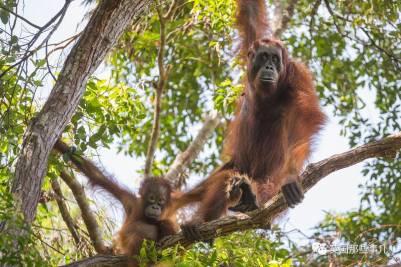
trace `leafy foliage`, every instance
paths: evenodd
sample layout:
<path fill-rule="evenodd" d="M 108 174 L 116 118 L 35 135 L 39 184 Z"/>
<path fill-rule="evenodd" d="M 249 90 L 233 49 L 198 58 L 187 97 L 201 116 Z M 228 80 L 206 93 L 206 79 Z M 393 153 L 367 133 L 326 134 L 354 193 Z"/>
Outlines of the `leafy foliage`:
<path fill-rule="evenodd" d="M 3 232 L 0 236 L 0 264 L 6 266 L 16 266 L 22 263 L 26 266 L 50 266 L 46 258 L 44 258 L 38 245 L 37 240 L 32 234 L 29 229 L 24 223 L 22 215 L 17 212 L 11 195 L 0 188 L 0 228 Z M 14 224 L 28 232 L 25 236 L 16 237 L 12 230 L 4 229 L 2 224 L 5 220 Z M 4 179 L 0 173 L 0 181 Z M 16 249 L 10 249 L 14 247 Z"/>
<path fill-rule="evenodd" d="M 120 142 L 132 142 L 139 133 L 140 123 L 144 116 L 144 108 L 140 97 L 135 89 L 122 84 L 113 85 L 107 81 L 94 78 L 88 82 L 86 91 L 76 113 L 73 117 L 70 124 L 65 132 L 70 134 L 73 138 L 74 144 L 78 146 L 80 153 L 84 153 L 88 147 L 95 149 L 100 145 L 107 147 L 117 140 L 123 140 Z"/>
<path fill-rule="evenodd" d="M 183 151 L 192 139 L 192 135 L 188 135 L 188 129 L 197 125 L 212 108 L 211 103 L 215 91 L 230 84 L 230 65 L 234 62 L 230 60 L 231 38 L 230 26 L 232 21 L 234 6 L 232 1 L 194 1 L 183 5 L 171 19 L 166 22 L 166 55 L 162 63 L 169 68 L 167 83 L 162 100 L 161 119 L 161 126 L 162 132 L 158 144 L 157 166 L 164 170 L 171 164 L 178 152 Z M 139 93 L 143 98 L 150 100 L 144 102 L 145 110 L 145 117 L 141 125 L 142 133 L 136 136 L 135 142 L 130 142 L 128 152 L 140 157 L 146 154 L 147 147 L 142 144 L 148 144 L 152 125 L 153 110 L 152 101 L 154 97 L 156 83 L 158 79 L 157 62 L 157 54 L 160 36 L 160 22 L 156 13 L 152 13 L 147 19 L 134 27 L 134 31 L 126 33 L 109 59 L 112 69 L 112 76 L 116 82 L 124 82 L 141 86 Z M 211 164 L 215 165 L 216 155 L 206 157 L 206 161 L 202 161 L 202 173 L 206 173 Z"/>
<path fill-rule="evenodd" d="M 285 239 L 277 231 L 277 234 L 268 234 L 263 231 L 245 231 L 247 232 L 233 234 L 228 237 L 221 237 L 215 240 L 214 244 L 211 247 L 209 244 L 201 242 L 191 248 L 187 249 L 178 246 L 164 250 L 160 253 L 157 252 L 152 244 L 145 244 L 142 249 L 139 257 L 141 264 L 144 264 L 157 261 L 166 266 L 178 266 L 182 267 L 189 266 L 254 266 L 281 267 L 287 267 L 292 266 L 292 261 L 289 256 L 290 251 L 284 247 Z"/>

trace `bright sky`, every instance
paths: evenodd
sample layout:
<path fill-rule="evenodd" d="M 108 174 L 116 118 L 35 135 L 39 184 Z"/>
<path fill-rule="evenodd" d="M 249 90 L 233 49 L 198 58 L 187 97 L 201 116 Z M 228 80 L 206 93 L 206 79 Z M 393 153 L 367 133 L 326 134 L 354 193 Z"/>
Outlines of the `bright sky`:
<path fill-rule="evenodd" d="M 349 168 L 335 172 L 324 179 L 315 187 L 306 194 L 304 201 L 289 212 L 281 221 L 285 226 L 286 231 L 296 228 L 306 233 L 322 219 L 327 211 L 342 212 L 358 207 L 360 199 L 358 185 L 365 181 L 361 173 L 361 163 Z M 120 154 L 116 154 L 115 149 L 108 150 L 104 149 L 100 151 L 102 164 L 108 172 L 114 175 L 117 179 L 131 188 L 136 188 L 137 184 L 132 183 L 135 176 L 136 170 L 143 168 L 143 162 L 137 160 Z M 329 116 L 330 121 L 322 132 L 310 162 L 314 162 L 328 157 L 334 154 L 343 152 L 348 150 L 347 139 L 339 135 L 340 127 L 337 120 L 331 116 L 331 112 L 327 108 L 325 113 Z M 24 16 L 38 25 L 42 25 L 50 19 L 62 6 L 65 1 L 59 0 L 38 0 L 34 1 L 25 1 L 25 11 Z M 62 24 L 52 39 L 53 42 L 64 40 L 76 33 L 77 27 L 88 10 L 89 9 L 79 3 L 82 1 L 74 1 L 71 5 L 65 18 Z M 51 88 L 51 82 L 49 81 L 47 88 Z M 48 91 L 45 87 L 44 92 Z"/>

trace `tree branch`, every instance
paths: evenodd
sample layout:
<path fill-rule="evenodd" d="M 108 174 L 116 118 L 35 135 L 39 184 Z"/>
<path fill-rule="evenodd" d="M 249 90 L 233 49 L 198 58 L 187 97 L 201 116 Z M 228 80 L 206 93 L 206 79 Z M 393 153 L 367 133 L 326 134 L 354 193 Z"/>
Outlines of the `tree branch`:
<path fill-rule="evenodd" d="M 369 158 L 388 156 L 394 156 L 401 148 L 401 132 L 389 136 L 377 141 L 371 142 L 340 154 L 337 154 L 316 163 L 309 164 L 301 175 L 302 182 L 305 192 L 309 190 L 314 186 L 322 179 L 331 173 L 344 168 L 351 166 Z M 267 202 L 264 208 L 251 212 L 246 215 L 236 216 L 231 216 L 202 224 L 199 229 L 204 239 L 211 239 L 237 231 L 260 228 L 266 228 L 275 217 L 288 208 L 284 196 L 280 193 Z M 72 264 L 67 266 L 111 266 L 111 264 L 123 264 L 127 258 L 123 256 L 95 256 Z M 194 242 L 185 239 L 181 232 L 161 240 L 157 245 L 161 248 L 165 248 L 180 244 L 185 247 L 190 245 Z"/>
<path fill-rule="evenodd" d="M 12 11 L 14 10 L 9 9 L 6 7 L 1 3 L 0 4 L 0 9 L 4 9 L 7 12 L 15 16 L 15 17 L 20 19 L 25 22 L 29 25 L 37 29 L 41 29 L 42 27 L 37 25 L 20 15 L 16 12 Z"/>
<path fill-rule="evenodd" d="M 166 13 L 163 17 L 164 20 L 170 20 L 174 14 L 178 6 L 178 1 L 176 0 L 172 0 L 172 1 L 169 7 L 167 12 Z"/>
<path fill-rule="evenodd" d="M 78 182 L 78 181 L 69 175 L 63 170 L 60 175 L 63 180 L 64 180 L 71 190 L 81 210 L 82 216 L 87 229 L 91 240 L 95 248 L 98 253 L 108 253 L 110 250 L 103 243 L 100 232 L 99 227 L 93 214 L 86 200 L 86 197 L 84 189 Z M 76 169 L 88 177 L 95 177 L 91 180 L 102 179 L 108 180 L 103 172 L 93 163 L 89 160 L 79 155 L 75 154 L 70 154 L 70 160 Z M 61 139 L 58 139 L 53 149 L 61 154 L 66 154 L 71 153 L 71 148 L 65 143 Z"/>
<path fill-rule="evenodd" d="M 147 178 L 150 176 L 155 152 L 160 133 L 160 117 L 162 96 L 167 80 L 168 72 L 169 71 L 165 69 L 163 61 L 164 57 L 164 52 L 166 41 L 165 21 L 159 1 L 156 1 L 156 9 L 159 17 L 160 27 L 160 44 L 158 52 L 157 59 L 159 74 L 159 78 L 156 90 L 155 108 L 154 112 L 153 125 L 151 135 L 149 142 L 144 171 L 144 177 Z"/>
<path fill-rule="evenodd" d="M 122 255 L 115 256 L 109 255 L 98 255 L 78 261 L 74 262 L 70 264 L 59 266 L 62 267 L 126 267 L 127 265 L 127 257 Z"/>
<path fill-rule="evenodd" d="M 273 27 L 274 36 L 279 37 L 280 37 L 282 33 L 286 30 L 291 19 L 294 13 L 295 5 L 297 4 L 298 0 L 290 0 L 287 5 L 287 6 L 284 11 L 281 1 L 279 1 L 281 0 L 275 1 L 275 15 Z"/>
<path fill-rule="evenodd" d="M 80 241 L 80 237 L 76 228 L 74 224 L 73 219 L 70 214 L 68 210 L 67 206 L 64 201 L 64 197 L 62 193 L 60 185 L 56 179 L 53 179 L 51 182 L 52 187 L 55 194 L 56 194 L 56 198 L 55 198 L 60 211 L 60 213 L 63 219 L 73 238 L 76 245 L 79 245 Z"/>
<path fill-rule="evenodd" d="M 8 72 L 25 61 L 41 48 L 42 48 L 45 43 L 50 39 L 53 34 L 57 29 L 62 21 L 72 0 L 65 0 L 64 4 L 60 11 L 53 17 L 43 26 L 39 28 L 38 32 L 35 33 L 32 38 L 27 45 L 27 49 L 22 57 L 16 62 L 9 66 L 0 74 L 0 79 Z M 37 47 L 31 50 L 30 48 L 34 45 L 39 38 L 56 20 L 56 23 L 47 35 L 41 42 Z"/>
<path fill-rule="evenodd" d="M 84 188 L 74 177 L 70 175 L 64 170 L 60 172 L 60 176 L 67 185 L 71 190 L 76 201 L 81 211 L 82 217 L 90 237 L 92 243 L 96 251 L 101 254 L 106 254 L 110 252 L 110 249 L 104 244 L 99 227 L 95 217 L 92 212 L 90 207 L 88 203 Z"/>
<path fill-rule="evenodd" d="M 300 177 L 305 192 L 312 188 L 318 182 L 332 172 L 348 167 L 360 162 L 368 158 L 392 155 L 401 148 L 401 133 L 398 133 L 382 139 L 382 140 L 369 143 L 340 154 L 334 155 L 316 163 L 309 164 Z M 284 196 L 280 193 L 266 203 L 265 208 L 249 213 L 247 218 L 239 219 L 234 216 L 225 218 L 200 225 L 200 229 L 202 236 L 206 239 L 210 239 L 236 231 L 254 228 L 265 228 L 275 217 L 288 208 Z M 189 245 L 193 242 L 186 240 L 182 234 L 177 234 L 166 238 L 158 243 L 161 248 L 169 247 L 179 243 L 185 246 Z"/>
<path fill-rule="evenodd" d="M 193 161 L 202 150 L 204 145 L 217 126 L 218 126 L 221 120 L 220 115 L 216 112 L 207 117 L 202 127 L 193 141 L 187 148 L 187 149 L 179 154 L 175 159 L 165 176 L 165 178 L 175 183 L 175 188 L 180 188 L 182 184 L 182 180 L 178 178 L 181 177 L 183 173 L 186 169 Z"/>

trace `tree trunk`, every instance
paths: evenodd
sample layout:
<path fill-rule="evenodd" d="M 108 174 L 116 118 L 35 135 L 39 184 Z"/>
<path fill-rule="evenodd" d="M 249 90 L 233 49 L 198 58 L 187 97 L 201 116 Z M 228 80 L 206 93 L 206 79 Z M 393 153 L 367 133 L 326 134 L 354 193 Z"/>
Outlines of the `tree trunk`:
<path fill-rule="evenodd" d="M 149 0 L 102 0 L 99 4 L 79 39 L 72 49 L 66 60 L 50 96 L 37 116 L 33 118 L 25 133 L 22 147 L 19 158 L 16 164 L 15 176 L 12 186 L 12 191 L 28 225 L 34 220 L 43 179 L 47 171 L 48 156 L 52 150 L 53 146 L 72 117 L 84 92 L 88 78 L 96 69 L 124 31 L 150 2 Z M 21 235 L 21 231 L 17 230 L 17 234 Z"/>

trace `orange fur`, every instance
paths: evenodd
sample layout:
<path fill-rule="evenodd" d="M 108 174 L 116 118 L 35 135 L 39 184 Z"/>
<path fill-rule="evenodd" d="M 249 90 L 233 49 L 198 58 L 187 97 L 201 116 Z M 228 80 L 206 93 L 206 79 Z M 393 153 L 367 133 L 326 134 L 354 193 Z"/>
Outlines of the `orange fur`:
<path fill-rule="evenodd" d="M 138 266 L 138 263 L 133 256 L 138 255 L 140 249 L 144 239 L 158 241 L 167 236 L 178 232 L 179 227 L 176 221 L 176 212 L 178 208 L 183 206 L 179 202 L 181 192 L 173 192 L 171 187 L 169 181 L 161 177 L 154 177 L 146 179 L 142 182 L 139 192 L 140 196 L 138 197 L 132 192 L 118 184 L 113 178 L 105 176 L 93 162 L 77 155 L 72 155 L 70 159 L 73 164 L 87 176 L 92 186 L 100 187 L 104 189 L 122 204 L 125 212 L 125 218 L 122 226 L 116 236 L 114 250 L 117 253 L 128 255 L 128 266 Z M 161 215 L 156 219 L 150 219 L 144 215 L 144 199 L 146 199 L 151 190 L 153 194 L 157 194 L 159 198 L 163 197 L 165 203 L 158 205 L 163 205 Z M 55 145 L 54 149 L 63 154 L 70 153 L 70 148 L 59 139 Z"/>
<path fill-rule="evenodd" d="M 223 193 L 227 190 L 226 185 L 237 171 L 251 178 L 251 189 L 256 195 L 259 205 L 264 203 L 277 193 L 284 184 L 297 181 L 300 172 L 306 160 L 310 154 L 314 136 L 318 133 L 326 119 L 320 108 L 311 72 L 305 65 L 290 58 L 281 41 L 270 36 L 270 30 L 266 17 L 266 8 L 264 0 L 238 0 L 238 7 L 237 24 L 242 41 L 240 56 L 247 62 L 247 73 L 244 92 L 237 104 L 235 119 L 231 122 L 225 142 L 224 154 L 230 159 L 227 163 L 208 177 L 205 181 L 188 193 L 191 197 L 190 201 L 201 201 L 198 215 L 202 221 L 209 221 L 224 215 L 231 203 L 229 198 Z M 277 82 L 273 87 L 265 88 L 261 82 L 252 75 L 254 63 L 251 59 L 259 50 L 268 48 L 280 51 L 282 65 Z M 262 95 L 270 91 L 274 92 L 268 95 Z"/>

